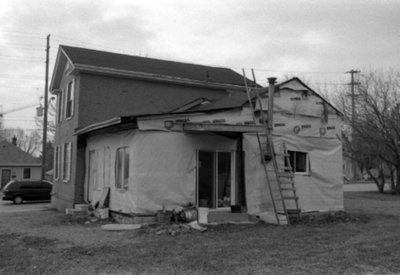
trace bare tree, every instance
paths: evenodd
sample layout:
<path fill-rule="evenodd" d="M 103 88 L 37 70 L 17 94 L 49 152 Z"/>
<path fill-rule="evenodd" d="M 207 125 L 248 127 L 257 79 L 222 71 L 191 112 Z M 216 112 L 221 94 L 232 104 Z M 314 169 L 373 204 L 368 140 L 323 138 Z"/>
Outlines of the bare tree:
<path fill-rule="evenodd" d="M 351 126 L 351 133 L 344 136 L 345 147 L 350 157 L 354 159 L 363 167 L 375 182 L 380 192 L 384 192 L 383 188 L 385 183 L 384 168 L 388 167 L 391 173 L 392 189 L 393 193 L 400 193 L 400 173 L 400 149 L 399 145 L 400 133 L 400 115 L 399 111 L 400 97 L 400 73 L 393 70 L 387 70 L 385 71 L 371 71 L 363 74 L 359 80 L 355 109 L 352 110 L 350 100 L 342 96 L 341 101 L 343 112 Z M 371 173 L 371 168 L 378 169 L 378 175 Z M 352 117 L 352 111 L 355 111 L 355 117 L 353 122 Z"/>
<path fill-rule="evenodd" d="M 24 151 L 34 156 L 38 155 L 41 149 L 41 139 L 38 131 L 36 130 L 33 131 L 28 134 L 22 129 L 20 128 L 6 128 L 2 130 L 2 137 L 7 140 L 11 142 L 14 137 L 16 138 L 17 142 L 17 146 L 23 150 Z"/>

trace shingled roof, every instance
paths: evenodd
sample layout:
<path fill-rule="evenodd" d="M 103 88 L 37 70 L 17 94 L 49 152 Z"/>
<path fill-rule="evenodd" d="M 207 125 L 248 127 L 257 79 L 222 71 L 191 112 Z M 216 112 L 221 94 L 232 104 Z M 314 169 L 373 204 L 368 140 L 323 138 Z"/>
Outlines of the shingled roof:
<path fill-rule="evenodd" d="M 94 68 L 103 68 L 115 70 L 121 70 L 131 72 L 145 73 L 160 76 L 165 76 L 175 78 L 191 80 L 217 84 L 226 84 L 231 85 L 244 86 L 243 76 L 230 69 L 221 67 L 215 67 L 193 64 L 172 61 L 122 54 L 108 52 L 82 48 L 60 45 L 59 55 L 57 59 L 61 59 L 60 54 L 65 54 L 66 58 L 73 64 L 71 65 L 78 67 L 79 65 Z M 57 80 L 57 75 L 53 75 L 53 81 Z"/>
<path fill-rule="evenodd" d="M 13 166 L 17 165 L 34 166 L 39 166 L 41 165 L 41 161 L 37 158 L 36 158 L 14 145 L 6 141 L 2 140 L 0 140 L 0 166 L 4 166 L 6 165 Z"/>

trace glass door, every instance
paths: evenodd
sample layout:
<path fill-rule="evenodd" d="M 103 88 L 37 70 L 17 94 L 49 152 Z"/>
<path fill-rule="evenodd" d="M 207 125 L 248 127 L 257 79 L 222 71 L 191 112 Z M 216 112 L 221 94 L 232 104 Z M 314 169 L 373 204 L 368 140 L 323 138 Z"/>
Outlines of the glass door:
<path fill-rule="evenodd" d="M 231 203 L 232 167 L 232 152 L 214 151 L 198 151 L 198 170 L 197 201 L 199 207 L 217 208 L 226 207 L 230 207 Z"/>

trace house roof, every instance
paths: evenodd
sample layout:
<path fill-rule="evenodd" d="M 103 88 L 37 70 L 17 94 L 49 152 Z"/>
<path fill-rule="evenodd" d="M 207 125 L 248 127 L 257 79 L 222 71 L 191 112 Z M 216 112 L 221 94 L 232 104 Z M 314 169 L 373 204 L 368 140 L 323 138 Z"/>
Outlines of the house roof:
<path fill-rule="evenodd" d="M 108 52 L 82 48 L 60 45 L 56 63 L 56 68 L 54 71 L 51 86 L 51 90 L 57 89 L 57 83 L 60 80 L 67 60 L 76 68 L 92 70 L 101 68 L 104 69 L 112 70 L 115 72 L 133 72 L 145 74 L 161 77 L 161 76 L 168 77 L 172 80 L 183 79 L 212 84 L 222 84 L 235 85 L 243 87 L 244 83 L 243 76 L 230 69 L 221 67 L 215 67 L 193 64 L 172 61 L 122 54 Z"/>
<path fill-rule="evenodd" d="M 276 86 L 280 87 L 283 86 L 288 83 L 293 81 L 297 81 L 303 85 L 306 89 L 312 92 L 317 96 L 324 102 L 328 105 L 334 110 L 336 111 L 338 115 L 343 116 L 343 113 L 340 111 L 323 97 L 315 91 L 312 89 L 297 77 L 294 77 L 290 79 L 280 83 Z"/>
<path fill-rule="evenodd" d="M 34 157 L 13 144 L 3 140 L 0 140 L 0 166 L 9 165 L 20 165 L 35 166 L 39 166 L 41 165 L 41 161 L 37 158 Z"/>

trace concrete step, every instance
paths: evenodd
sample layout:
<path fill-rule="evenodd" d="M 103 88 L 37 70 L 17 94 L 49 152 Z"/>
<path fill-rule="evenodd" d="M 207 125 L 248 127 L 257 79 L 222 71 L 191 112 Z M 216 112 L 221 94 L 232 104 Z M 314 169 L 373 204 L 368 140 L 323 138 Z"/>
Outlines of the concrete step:
<path fill-rule="evenodd" d="M 89 204 L 75 204 L 74 207 L 75 210 L 82 211 L 88 211 L 89 209 Z"/>
<path fill-rule="evenodd" d="M 228 212 L 210 211 L 212 212 L 208 212 L 208 223 L 215 222 L 234 222 L 249 221 L 249 215 L 246 213 L 234 213 Z"/>

